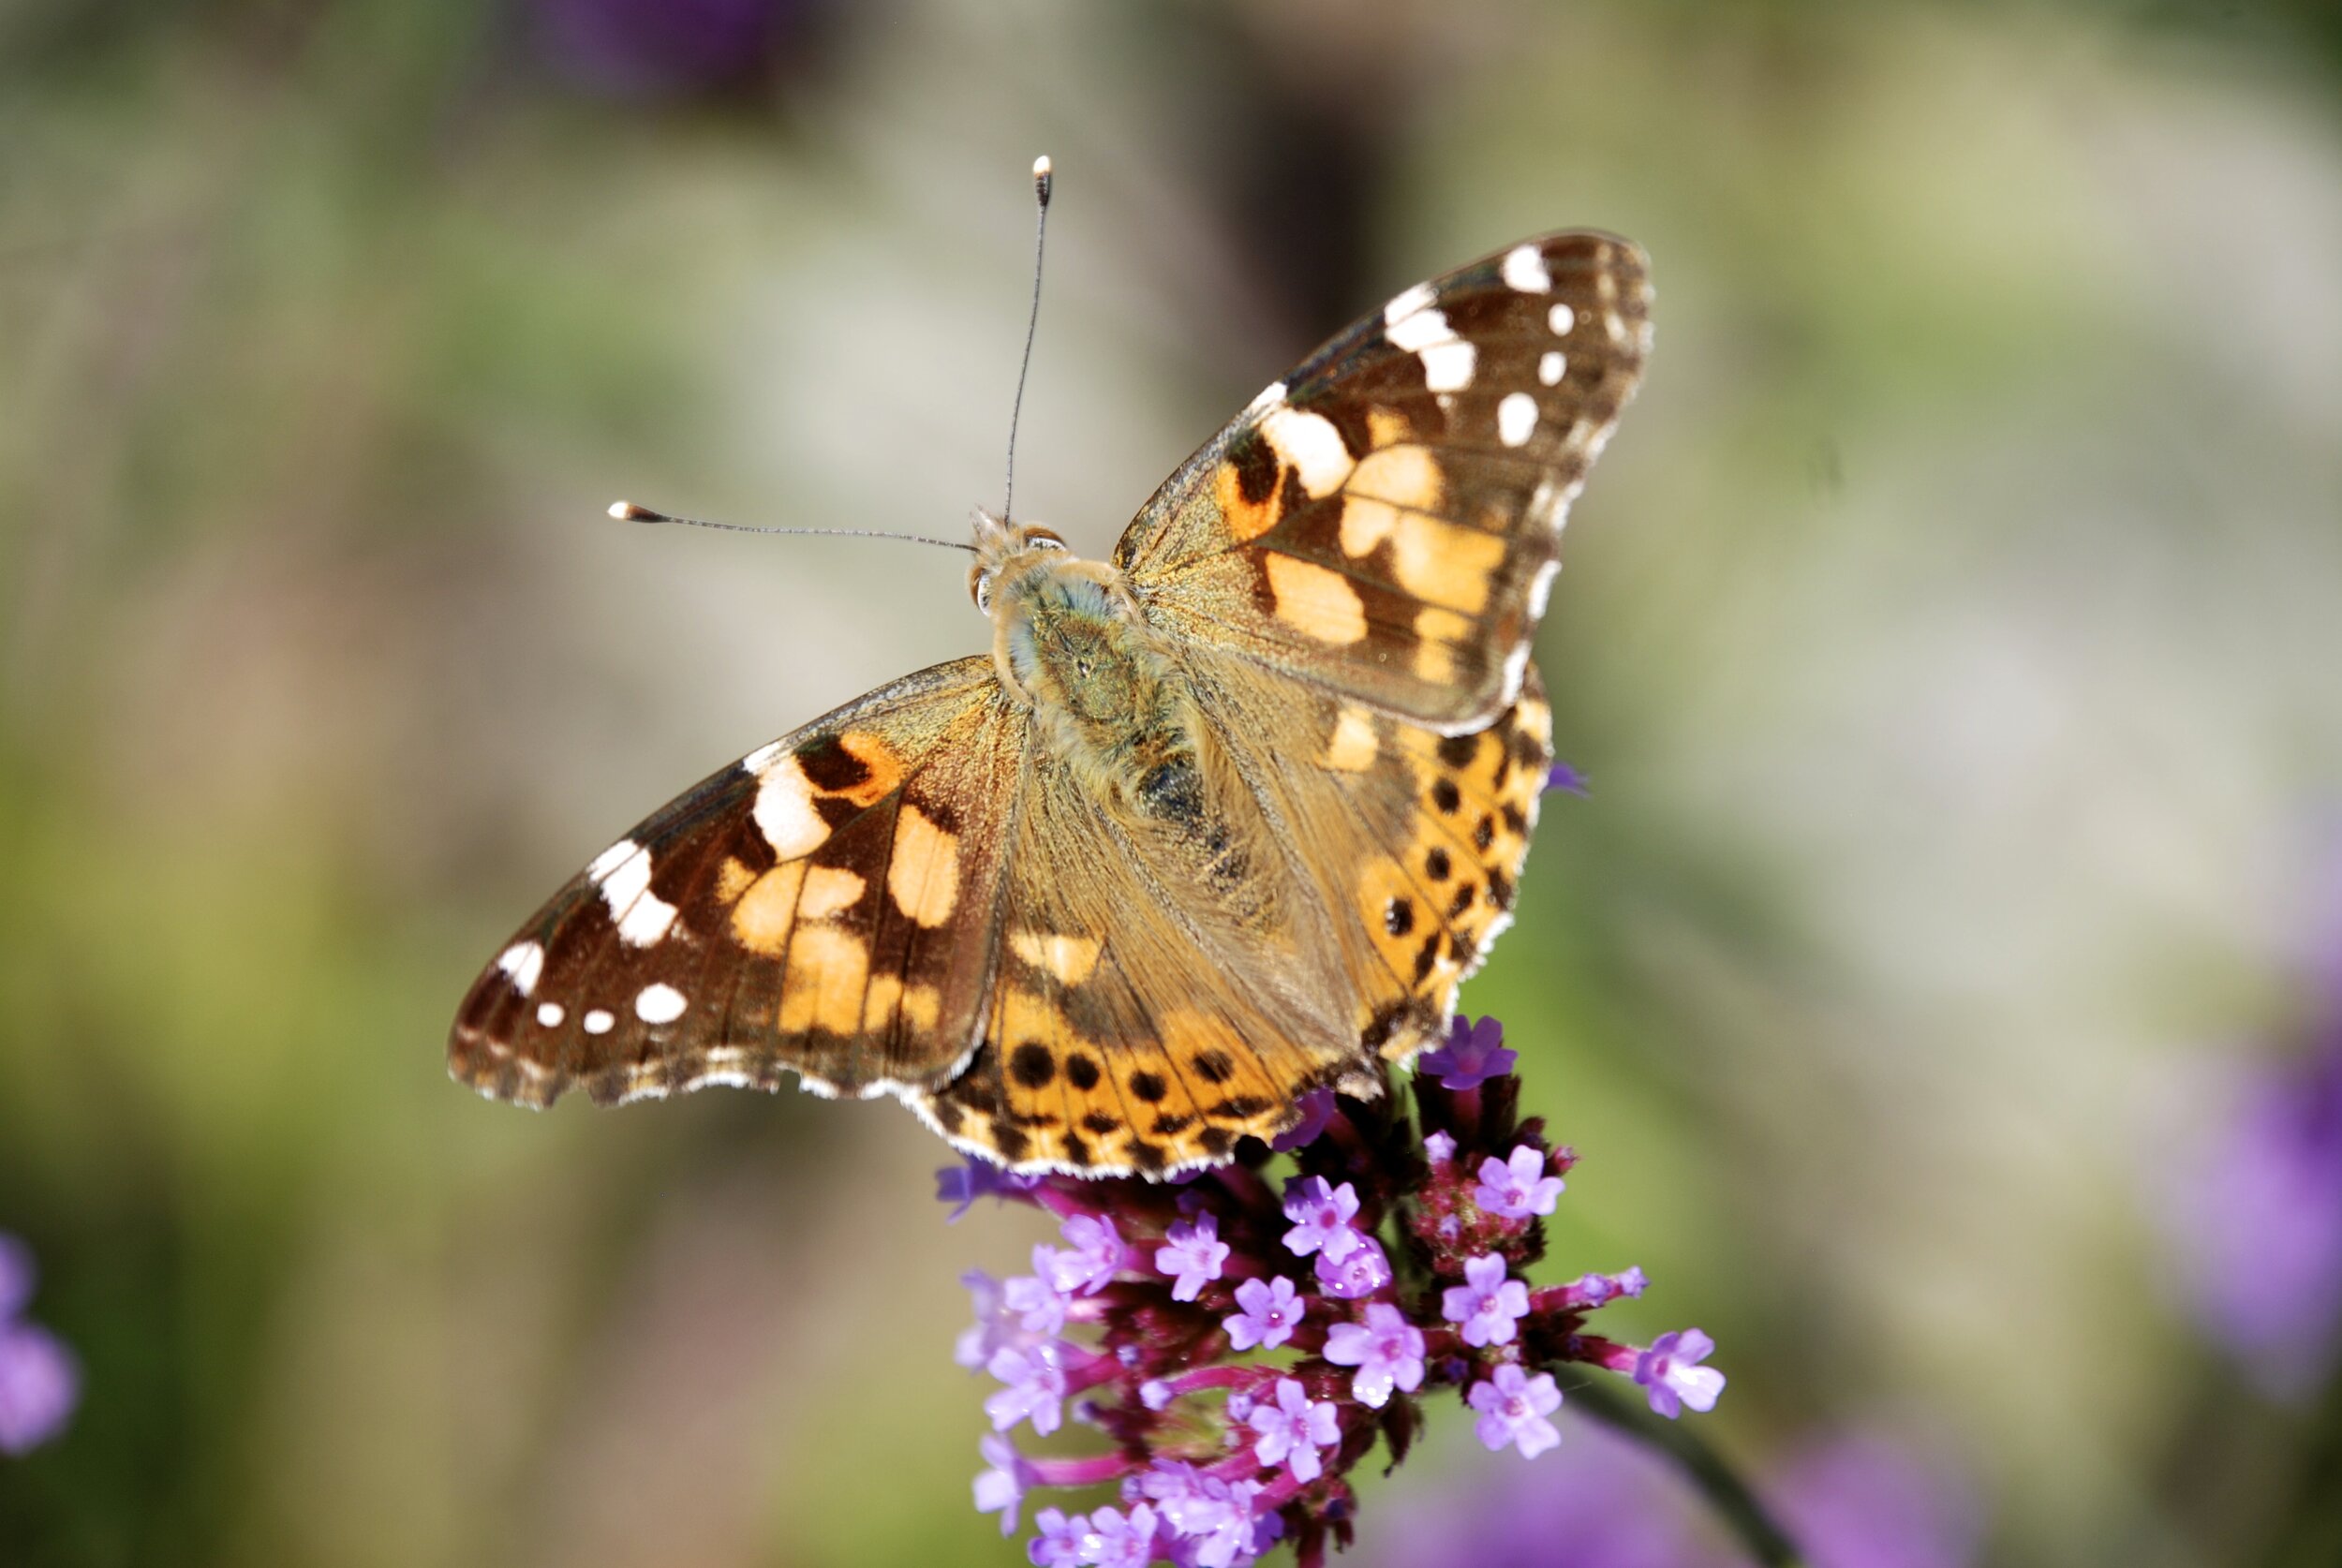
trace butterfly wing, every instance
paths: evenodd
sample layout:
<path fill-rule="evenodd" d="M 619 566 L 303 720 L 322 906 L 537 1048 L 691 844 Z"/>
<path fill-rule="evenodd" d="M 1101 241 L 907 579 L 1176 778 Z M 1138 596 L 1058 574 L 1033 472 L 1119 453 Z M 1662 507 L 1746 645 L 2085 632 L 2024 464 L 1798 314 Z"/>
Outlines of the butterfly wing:
<path fill-rule="evenodd" d="M 1030 725 L 1001 689 L 988 656 L 947 662 L 878 690 L 774 743 L 701 784 L 611 847 L 522 928 L 470 989 L 448 1047 L 452 1075 L 492 1097 L 545 1106 L 574 1084 L 605 1104 L 719 1083 L 771 1088 L 789 1069 L 818 1093 L 860 1095 L 944 1082 L 965 1060 L 986 1001 L 999 879 Z"/>
<path fill-rule="evenodd" d="M 1460 983 L 1475 970 L 1510 917 L 1550 761 L 1550 713 L 1534 665 L 1511 706 L 1482 730 L 1449 736 L 1324 692 L 1308 691 L 1225 654 L 1198 654 L 1194 662 L 1219 666 L 1197 683 L 1216 724 L 1247 750 L 1246 768 L 1271 782 L 1305 845 L 1313 895 L 1327 910 L 1357 1051 L 1401 1061 L 1442 1034 Z"/>
<path fill-rule="evenodd" d="M 1553 572 L 1566 510 L 1638 383 L 1649 348 L 1649 292 L 1643 254 L 1629 243 L 1594 232 L 1565 232 L 1525 243 L 1409 289 L 1320 348 L 1178 470 L 1139 512 L 1115 552 L 1157 623 L 1197 643 L 1229 650 L 1273 671 L 1449 735 L 1484 728 L 1515 701 Z"/>
<path fill-rule="evenodd" d="M 1296 843 L 1278 831 L 1275 806 L 1238 767 L 1223 735 L 1198 735 L 1196 815 L 1174 835 L 1116 811 L 1075 766 L 1036 747 L 1018 791 L 1024 802 L 1005 876 L 999 967 L 979 1048 L 963 1074 L 912 1102 L 956 1145 L 1018 1167 L 1156 1174 L 1225 1159 L 1240 1135 L 1271 1136 L 1295 1117 L 1294 1101 L 1312 1087 L 1350 1077 L 1362 1063 L 1329 961 L 1338 945 L 1332 920 L 1300 878 Z"/>
<path fill-rule="evenodd" d="M 1182 842 L 1203 845 L 1209 864 L 1183 863 L 1180 844 L 1154 840 L 1105 808 L 1075 771 L 1036 747 L 1018 790 L 1024 802 L 1004 877 L 999 969 L 976 1053 L 962 1074 L 910 1101 L 955 1145 L 1021 1168 L 1159 1174 L 1226 1159 L 1239 1136 L 1271 1137 L 1294 1121 L 1299 1097 L 1321 1085 L 1374 1094 L 1373 1054 L 1401 1059 L 1440 1032 L 1459 985 L 1508 919 L 1549 758 L 1549 717 L 1533 669 L 1515 705 L 1481 732 L 1453 738 L 1295 685 L 1246 660 L 1183 649 L 1197 703 L 1212 718 L 1199 739 L 1202 813 Z"/>

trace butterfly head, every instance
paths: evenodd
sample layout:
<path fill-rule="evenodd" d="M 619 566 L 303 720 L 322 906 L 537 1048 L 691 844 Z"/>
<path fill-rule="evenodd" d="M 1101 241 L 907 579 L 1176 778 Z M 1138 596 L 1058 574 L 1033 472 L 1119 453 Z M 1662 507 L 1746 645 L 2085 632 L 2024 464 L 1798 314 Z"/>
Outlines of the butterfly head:
<path fill-rule="evenodd" d="M 1053 530 L 1031 523 L 1012 523 L 978 506 L 973 518 L 975 558 L 968 577 L 970 596 L 981 613 L 992 614 L 995 585 L 1031 563 L 1030 557 L 1046 555 L 1066 555 L 1070 551 L 1062 537 Z"/>

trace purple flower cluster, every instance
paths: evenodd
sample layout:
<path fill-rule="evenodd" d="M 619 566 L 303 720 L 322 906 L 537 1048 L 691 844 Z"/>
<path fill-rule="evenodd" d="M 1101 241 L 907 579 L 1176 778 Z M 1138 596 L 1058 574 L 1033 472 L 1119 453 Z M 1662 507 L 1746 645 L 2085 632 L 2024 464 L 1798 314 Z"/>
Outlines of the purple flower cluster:
<path fill-rule="evenodd" d="M 67 1422 L 79 1398 L 79 1372 L 70 1352 L 49 1331 L 22 1318 L 32 1294 L 37 1275 L 30 1250 L 15 1237 L 0 1232 L 0 1452 L 19 1456 L 54 1437 Z"/>
<path fill-rule="evenodd" d="M 2342 1363 L 2342 860 L 2324 891 L 2333 909 L 2310 923 L 2302 967 L 2306 995 L 2299 1038 L 2278 1058 L 2227 1064 L 2187 1087 L 2192 1127 L 2156 1151 L 2155 1197 L 2177 1256 L 2176 1283 L 2202 1326 L 2270 1397 L 2294 1403 L 2312 1400 Z"/>
<path fill-rule="evenodd" d="M 1393 1097 L 1305 1103 L 1306 1140 L 1279 1139 L 1296 1169 L 1277 1179 L 1269 1149 L 1246 1145 L 1233 1163 L 1170 1184 L 1052 1176 L 1029 1183 L 945 1172 L 938 1194 L 950 1203 L 986 1193 L 1058 1215 L 1062 1245 L 1035 1247 L 1031 1273 L 1000 1281 L 979 1271 L 964 1277 L 977 1311 L 955 1359 L 995 1379 L 975 1504 L 1015 1533 L 1025 1495 L 1038 1487 L 1117 1487 L 1121 1503 L 1083 1513 L 1041 1508 L 1027 1552 L 1041 1568 L 1175 1564 L 1232 1568 L 1289 1539 L 1303 1568 L 1353 1539 L 1356 1500 L 1345 1476 L 1383 1442 L 1401 1461 L 1423 1421 L 1418 1397 L 1442 1387 L 1460 1394 L 1484 1445 L 1533 1457 L 1558 1444 L 1556 1368 L 1581 1363 L 1630 1376 L 1662 1414 L 1712 1408 L 1725 1379 L 1701 1363 L 1713 1345 L 1695 1328 L 1638 1347 L 1586 1333 L 1586 1315 L 1645 1286 L 1638 1268 L 1535 1289 L 1522 1276 L 1546 1250 L 1542 1217 L 1553 1212 L 1575 1155 L 1547 1144 L 1540 1120 L 1518 1118 L 1519 1082 L 1495 1021 L 1457 1019 L 1445 1047 L 1424 1056 L 1414 1077 L 1412 1120 Z M 1109 1452 L 1075 1457 L 1024 1456 L 1004 1435 L 1022 1423 L 1045 1437 L 1070 1418 L 1104 1434 Z"/>

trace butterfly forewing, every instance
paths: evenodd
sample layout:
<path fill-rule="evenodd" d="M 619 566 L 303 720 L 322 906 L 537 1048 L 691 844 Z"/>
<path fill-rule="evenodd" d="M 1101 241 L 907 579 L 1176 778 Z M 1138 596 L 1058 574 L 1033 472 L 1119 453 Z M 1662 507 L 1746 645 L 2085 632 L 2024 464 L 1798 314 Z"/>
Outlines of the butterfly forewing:
<path fill-rule="evenodd" d="M 519 931 L 471 988 L 450 1038 L 453 1074 L 492 1096 L 541 1105 L 576 1085 L 602 1103 L 663 1094 L 717 1082 L 772 1088 L 789 1069 L 820 1092 L 859 1094 L 943 1082 L 966 1058 L 987 988 L 987 955 L 1007 820 L 1030 726 L 1001 693 L 988 657 L 939 665 L 849 705 L 718 774 L 612 846 Z"/>
<path fill-rule="evenodd" d="M 1116 551 L 1156 618 L 1196 643 L 1231 649 L 1281 673 L 1448 733 L 1483 728 L 1514 701 L 1553 570 L 1566 510 L 1638 383 L 1649 345 L 1648 288 L 1642 254 L 1626 241 L 1582 231 L 1531 241 L 1407 290 L 1321 348 L 1185 465 L 1143 509 Z"/>

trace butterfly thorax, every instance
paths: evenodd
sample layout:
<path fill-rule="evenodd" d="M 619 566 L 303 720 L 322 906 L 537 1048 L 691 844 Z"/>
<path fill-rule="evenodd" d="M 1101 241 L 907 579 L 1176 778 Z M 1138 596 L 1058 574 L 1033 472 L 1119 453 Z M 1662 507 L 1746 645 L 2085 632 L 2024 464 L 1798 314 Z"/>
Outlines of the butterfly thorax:
<path fill-rule="evenodd" d="M 1094 796 L 1119 816 L 1190 825 L 1201 808 L 1195 739 L 1197 723 L 1191 694 L 1156 631 L 1146 623 L 1116 568 L 1045 550 L 1012 562 L 992 593 L 996 661 L 1005 686 L 1031 706 L 1038 738 L 1050 755 L 1080 777 Z"/>

